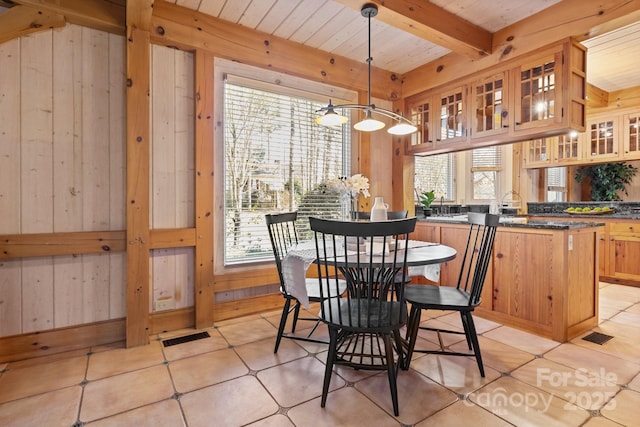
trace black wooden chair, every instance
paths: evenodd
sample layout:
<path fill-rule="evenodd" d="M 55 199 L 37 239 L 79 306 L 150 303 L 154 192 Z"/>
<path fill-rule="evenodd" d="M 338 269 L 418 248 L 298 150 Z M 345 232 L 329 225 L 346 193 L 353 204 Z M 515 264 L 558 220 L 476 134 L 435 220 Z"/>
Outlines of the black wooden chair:
<path fill-rule="evenodd" d="M 339 285 L 339 275 L 347 281 L 347 290 L 342 298 L 331 298 L 322 303 L 320 317 L 328 326 L 330 340 L 321 403 L 321 407 L 325 406 L 334 364 L 349 366 L 358 369 L 387 371 L 394 412 L 399 415 L 396 379 L 399 366 L 403 365 L 402 337 L 400 330 L 407 322 L 407 309 L 404 297 L 404 281 L 394 280 L 397 273 L 406 271 L 406 249 L 409 233 L 415 229 L 416 218 L 379 222 L 342 222 L 309 217 L 310 225 L 315 237 L 317 256 L 316 262 L 321 292 L 327 289 L 337 289 Z"/>
<path fill-rule="evenodd" d="M 479 344 L 472 314 L 473 310 L 481 303 L 481 294 L 487 271 L 490 265 L 492 249 L 499 220 L 497 215 L 478 213 L 469 213 L 468 218 L 470 229 L 456 286 L 436 285 L 408 285 L 405 289 L 405 297 L 411 308 L 406 335 L 408 347 L 404 369 L 408 369 L 413 353 L 417 352 L 433 354 L 443 354 L 461 356 L 475 356 L 482 377 L 485 376 Z M 420 326 L 421 315 L 422 311 L 428 309 L 460 312 L 464 332 L 445 329 L 430 328 Z M 441 350 L 424 350 L 415 348 L 416 341 L 419 329 L 435 331 L 438 335 Z M 440 333 L 464 334 L 470 353 L 457 352 L 446 349 L 442 343 Z"/>
<path fill-rule="evenodd" d="M 285 300 L 280 320 L 274 350 L 276 354 L 282 338 L 322 343 L 328 343 L 326 340 L 311 338 L 320 322 L 319 317 L 299 317 L 301 305 L 299 301 L 286 290 L 282 267 L 282 261 L 292 246 L 299 243 L 298 234 L 296 226 L 297 212 L 286 212 L 288 213 L 270 214 L 264 215 L 269 234 L 280 281 L 280 291 Z M 305 284 L 309 301 L 318 303 L 323 300 L 318 289 L 318 281 L 314 278 L 306 278 Z M 313 321 L 314 325 L 306 335 L 294 335 L 298 320 Z M 291 331 L 286 334 L 285 329 L 290 314 L 292 315 L 291 322 Z M 341 290 L 337 295 L 343 293 L 347 285 L 341 280 Z"/>
<path fill-rule="evenodd" d="M 408 214 L 408 210 L 404 210 L 400 211 L 388 211 L 387 216 L 388 220 L 402 219 L 407 218 Z M 361 220 L 370 220 L 370 212 L 366 211 L 357 211 L 355 213 L 356 219 Z"/>

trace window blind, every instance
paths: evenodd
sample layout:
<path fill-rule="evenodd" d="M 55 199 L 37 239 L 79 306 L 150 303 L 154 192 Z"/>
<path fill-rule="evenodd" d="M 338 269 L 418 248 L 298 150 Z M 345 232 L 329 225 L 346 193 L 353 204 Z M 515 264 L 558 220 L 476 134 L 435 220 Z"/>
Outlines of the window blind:
<path fill-rule="evenodd" d="M 308 215 L 335 217 L 341 216 L 342 208 L 334 193 L 327 192 L 323 185 L 328 180 L 347 175 L 349 171 L 350 135 L 348 124 L 335 128 L 329 128 L 315 124 L 316 111 L 326 104 L 309 95 L 305 98 L 300 90 L 284 93 L 283 88 L 242 78 L 226 79 L 224 87 L 224 137 L 225 153 L 224 190 L 225 194 L 224 261 L 225 265 L 273 259 L 273 255 L 264 217 L 266 213 L 298 210 L 300 231 L 304 234 L 308 228 Z"/>
<path fill-rule="evenodd" d="M 496 200 L 497 198 L 499 183 L 499 174 L 502 168 L 501 147 L 497 146 L 485 147 L 472 150 L 471 157 L 471 165 L 473 192 L 473 199 L 477 201 L 480 200 Z"/>
<path fill-rule="evenodd" d="M 438 198 L 442 197 L 446 200 L 455 200 L 455 153 L 443 154 L 423 157 L 415 156 L 415 171 L 414 186 L 417 193 L 425 191 L 433 191 Z"/>

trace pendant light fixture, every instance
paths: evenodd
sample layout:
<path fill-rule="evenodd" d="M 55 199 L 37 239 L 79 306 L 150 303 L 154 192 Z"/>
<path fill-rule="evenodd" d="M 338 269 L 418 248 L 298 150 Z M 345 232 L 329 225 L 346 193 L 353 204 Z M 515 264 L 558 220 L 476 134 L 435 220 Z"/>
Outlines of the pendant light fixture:
<path fill-rule="evenodd" d="M 334 110 L 338 108 L 345 109 L 361 110 L 365 112 L 365 118 L 353 126 L 355 130 L 368 132 L 375 131 L 385 127 L 385 123 L 374 118 L 372 114 L 378 114 L 390 118 L 397 123 L 386 131 L 394 135 L 406 135 L 416 132 L 417 128 L 412 122 L 401 115 L 389 110 L 377 107 L 371 103 L 371 64 L 372 60 L 371 53 L 371 18 L 376 16 L 378 12 L 377 4 L 367 3 L 361 8 L 361 15 L 368 19 L 368 58 L 367 56 L 368 72 L 367 105 L 359 104 L 351 104 L 333 105 L 330 99 L 327 106 L 316 111 L 325 113 L 314 119 L 317 124 L 328 126 L 334 126 L 343 124 L 349 121 L 347 117 L 339 114 Z"/>

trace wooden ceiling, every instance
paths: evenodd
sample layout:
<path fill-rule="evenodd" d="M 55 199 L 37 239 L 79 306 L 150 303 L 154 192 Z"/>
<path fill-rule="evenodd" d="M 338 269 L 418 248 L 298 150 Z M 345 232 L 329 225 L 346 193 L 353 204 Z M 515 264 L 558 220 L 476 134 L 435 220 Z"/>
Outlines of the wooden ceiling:
<path fill-rule="evenodd" d="M 478 59 L 499 48 L 499 37 L 508 29 L 535 15 L 561 19 L 570 24 L 576 5 L 576 0 L 372 0 L 379 5 L 379 14 L 371 20 L 372 66 L 394 73 L 403 74 L 448 55 L 461 55 L 472 60 Z M 366 62 L 368 48 L 367 21 L 360 12 L 365 0 L 155 0 L 156 4 L 165 1 L 253 29 L 357 61 Z M 616 19 L 610 26 L 595 27 L 586 34 L 573 34 L 589 48 L 587 71 L 589 83 L 609 92 L 640 86 L 640 73 L 636 72 L 640 50 L 640 12 L 625 20 Z M 91 14 L 96 15 L 97 28 L 109 31 L 119 28 L 124 17 L 124 0 L 83 0 L 80 7 L 74 0 L 0 0 L 0 5 L 11 6 L 16 4 L 43 9 L 54 16 L 38 15 L 37 25 L 52 27 L 64 25 L 64 21 L 58 22 L 58 12 L 67 21 L 91 26 Z M 639 0 L 584 0 L 580 5 L 601 7 L 605 10 L 614 10 L 630 2 L 640 5 Z M 559 24 L 551 22 L 548 28 L 529 28 L 529 33 L 544 32 Z M 11 30 L 5 30 L 4 39 L 0 36 L 0 42 L 11 36 Z M 12 17 L 4 27 L 10 26 L 16 19 Z M 9 9 L 0 7 L 0 17 Z M 81 17 L 74 22 L 74 13 Z M 115 8 L 117 16 L 110 16 Z"/>
<path fill-rule="evenodd" d="M 381 5 L 378 15 L 371 20 L 373 66 L 401 74 L 433 61 L 453 51 L 471 57 L 481 54 L 483 37 L 490 37 L 496 32 L 557 4 L 560 0 L 427 0 L 388 0 L 373 2 Z M 365 62 L 367 55 L 367 19 L 361 16 L 360 10 L 367 1 L 361 0 L 164 0 L 225 20 L 351 59 Z M 640 50 L 640 22 L 605 34 L 597 34 L 598 28 L 591 35 L 576 34 L 590 49 L 588 59 L 588 82 L 608 92 L 640 86 L 640 73 L 636 72 Z"/>

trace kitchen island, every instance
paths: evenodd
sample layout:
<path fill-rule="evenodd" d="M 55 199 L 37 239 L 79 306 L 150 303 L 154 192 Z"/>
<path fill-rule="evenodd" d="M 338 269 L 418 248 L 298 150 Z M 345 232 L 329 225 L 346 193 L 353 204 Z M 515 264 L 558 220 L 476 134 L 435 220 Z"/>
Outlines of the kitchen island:
<path fill-rule="evenodd" d="M 552 221 L 524 219 L 520 220 L 504 220 L 498 228 L 492 258 L 492 267 L 488 273 L 482 293 L 482 304 L 475 310 L 481 317 L 528 331 L 561 342 L 565 342 L 596 326 L 598 322 L 598 286 L 599 222 Z M 462 216 L 455 218 L 428 217 L 418 220 L 413 239 L 438 242 L 456 248 L 461 254 L 465 247 L 468 227 Z M 455 285 L 461 262 L 459 257 L 442 265 L 440 284 Z M 425 280 L 419 277 L 416 282 Z"/>

